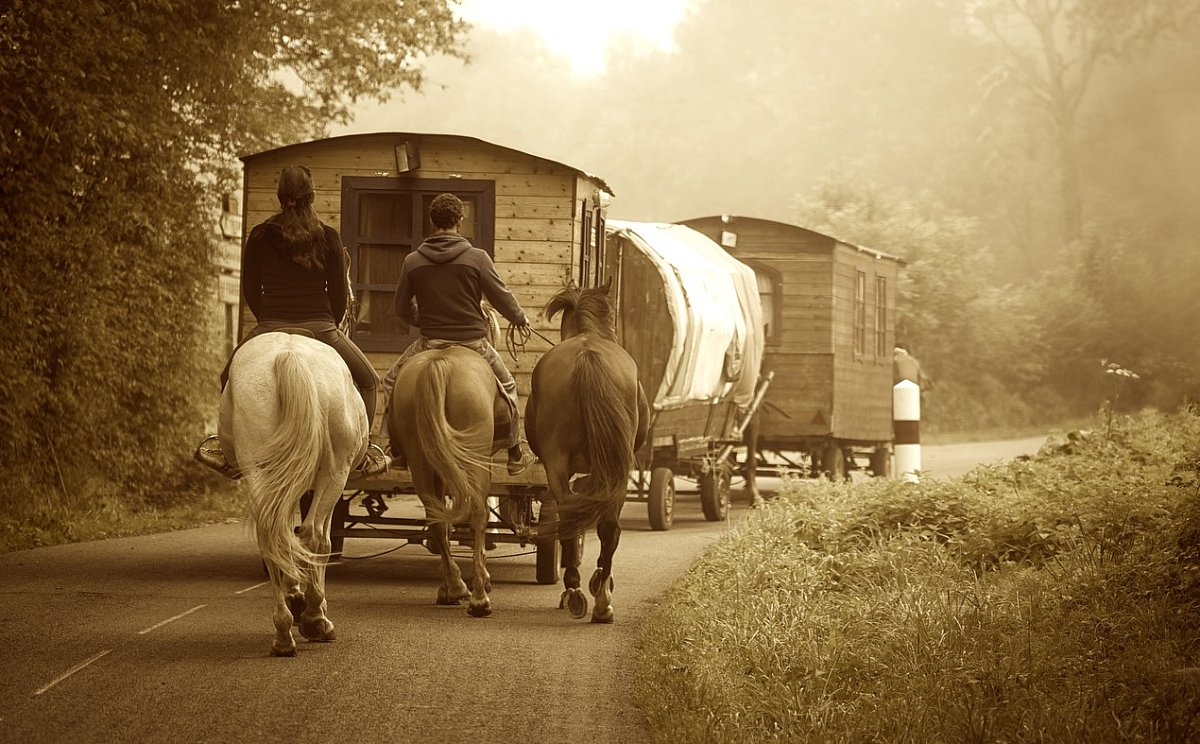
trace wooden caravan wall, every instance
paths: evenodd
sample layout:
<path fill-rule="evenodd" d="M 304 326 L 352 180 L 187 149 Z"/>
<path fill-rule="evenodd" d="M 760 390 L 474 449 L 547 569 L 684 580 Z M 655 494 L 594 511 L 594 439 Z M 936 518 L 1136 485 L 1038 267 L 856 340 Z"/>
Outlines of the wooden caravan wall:
<path fill-rule="evenodd" d="M 832 432 L 835 438 L 863 442 L 890 441 L 892 437 L 892 350 L 894 346 L 895 288 L 897 264 L 893 261 L 839 242 L 834 250 L 834 293 L 835 319 L 833 327 L 834 359 L 833 411 L 834 421 Z M 865 275 L 866 338 L 864 352 L 856 355 L 854 345 L 855 288 L 859 271 Z M 876 279 L 881 276 L 887 280 L 887 313 L 883 354 L 876 354 L 875 319 Z"/>
<path fill-rule="evenodd" d="M 771 221 L 736 217 L 726 224 L 720 217 L 707 217 L 684 222 L 711 238 L 736 258 L 760 272 L 778 278 L 779 334 L 766 345 L 762 369 L 776 371 L 762 410 L 760 440 L 767 447 L 799 448 L 805 438 L 835 437 L 840 439 L 882 441 L 891 439 L 891 360 L 874 359 L 874 317 L 875 275 L 884 275 L 888 280 L 887 349 L 894 343 L 895 285 L 897 266 L 892 259 L 877 259 L 875 253 L 862 253 L 827 236 L 799 227 Z M 857 269 L 867 272 L 867 354 L 855 359 L 853 317 Z"/>
<path fill-rule="evenodd" d="M 404 178 L 493 181 L 495 185 L 495 261 L 499 273 L 520 302 L 534 328 L 554 341 L 558 340 L 558 325 L 542 320 L 541 311 L 548 299 L 578 272 L 581 202 L 596 193 L 597 185 L 570 167 L 472 139 L 446 135 L 376 134 L 321 140 L 249 157 L 245 163 L 245 233 L 277 211 L 276 187 L 282 166 L 299 163 L 312 169 L 316 194 L 315 207 L 321 219 L 342 231 L 342 177 L 397 177 L 396 146 L 406 141 L 417 143 L 420 168 L 403 173 Z M 504 360 L 516 378 L 522 401 L 528 396 L 531 370 L 548 345 L 535 336 L 516 361 L 501 348 Z M 367 353 L 382 378 L 402 349 Z M 244 305 L 240 319 L 243 334 L 256 323 Z M 587 193 L 579 194 L 582 185 L 587 185 Z"/>

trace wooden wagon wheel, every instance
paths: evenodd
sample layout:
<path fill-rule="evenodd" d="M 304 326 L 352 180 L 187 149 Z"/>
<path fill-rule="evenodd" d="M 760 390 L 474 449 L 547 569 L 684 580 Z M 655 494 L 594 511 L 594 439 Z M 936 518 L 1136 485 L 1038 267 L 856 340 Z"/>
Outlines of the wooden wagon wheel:
<path fill-rule="evenodd" d="M 727 518 L 730 505 L 730 490 L 731 480 L 730 467 L 728 463 L 723 462 L 716 464 L 701 475 L 699 484 L 700 488 L 700 499 L 703 513 L 707 521 L 721 521 Z"/>
<path fill-rule="evenodd" d="M 674 486 L 674 474 L 670 468 L 664 467 L 658 467 L 653 470 L 651 476 L 648 495 L 648 515 L 651 528 L 656 531 L 664 531 L 670 529 L 673 519 L 673 509 L 675 493 Z"/>
<path fill-rule="evenodd" d="M 537 528 L 538 535 L 534 540 L 536 555 L 536 580 L 538 584 L 545 585 L 557 584 L 560 577 L 561 548 L 557 533 L 558 526 L 557 503 L 548 494 L 545 489 L 536 497 L 541 503 L 538 515 Z"/>

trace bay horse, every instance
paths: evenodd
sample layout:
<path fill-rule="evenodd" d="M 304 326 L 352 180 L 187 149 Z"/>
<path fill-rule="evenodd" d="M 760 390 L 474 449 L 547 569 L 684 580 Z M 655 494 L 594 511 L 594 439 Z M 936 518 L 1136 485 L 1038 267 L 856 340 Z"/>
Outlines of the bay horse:
<path fill-rule="evenodd" d="M 274 593 L 273 621 L 275 630 L 271 656 L 296 656 L 296 644 L 290 632 L 294 621 L 309 641 L 334 641 L 336 629 L 326 614 L 325 570 L 330 548 L 331 515 L 353 467 L 366 452 L 369 428 L 365 407 L 345 363 L 333 348 L 305 335 L 271 331 L 249 339 L 238 350 L 230 365 L 229 380 L 221 396 L 219 435 L 227 459 L 241 470 L 250 495 L 250 518 Z M 313 500 L 299 528 L 294 526 L 302 495 L 312 490 Z"/>
<path fill-rule="evenodd" d="M 572 283 L 561 290 L 544 306 L 543 316 L 549 320 L 561 312 L 561 342 L 545 353 L 533 369 L 532 385 L 525 411 L 525 429 L 530 448 L 543 462 L 550 492 L 558 508 L 558 536 L 561 541 L 565 588 L 559 603 L 578 619 L 587 613 L 587 600 L 580 589 L 581 535 L 594 525 L 600 541 L 600 554 L 588 587 L 595 600 L 592 622 L 609 624 L 614 618 L 612 606 L 612 562 L 621 532 L 619 521 L 637 451 L 647 439 L 650 409 L 640 384 L 634 359 L 617 343 L 610 292 L 611 280 L 600 288 L 580 289 Z"/>
<path fill-rule="evenodd" d="M 487 499 L 491 485 L 491 456 L 504 444 L 494 437 L 498 423 L 502 429 L 511 417 L 491 367 L 477 352 L 461 346 L 451 345 L 418 352 L 400 366 L 393 390 L 388 422 L 391 451 L 405 453 L 415 489 L 433 529 L 431 543 L 440 548 L 442 585 L 438 589 L 437 604 L 452 605 L 468 598 L 468 615 L 486 618 L 492 611 L 488 593 L 492 587 L 486 565 L 484 532 L 488 521 Z M 473 578 L 469 590 L 451 553 L 451 533 L 453 525 L 468 522 L 473 535 Z"/>

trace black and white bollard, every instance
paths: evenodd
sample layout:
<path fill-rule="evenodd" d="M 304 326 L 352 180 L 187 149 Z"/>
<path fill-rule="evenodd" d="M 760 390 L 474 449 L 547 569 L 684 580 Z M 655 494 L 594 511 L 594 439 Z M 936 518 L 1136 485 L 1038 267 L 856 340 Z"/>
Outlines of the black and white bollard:
<path fill-rule="evenodd" d="M 893 391 L 894 444 L 894 470 L 896 477 L 915 483 L 919 481 L 918 473 L 921 469 L 921 458 L 919 430 L 920 414 L 920 387 L 915 383 L 907 379 L 895 384 Z"/>

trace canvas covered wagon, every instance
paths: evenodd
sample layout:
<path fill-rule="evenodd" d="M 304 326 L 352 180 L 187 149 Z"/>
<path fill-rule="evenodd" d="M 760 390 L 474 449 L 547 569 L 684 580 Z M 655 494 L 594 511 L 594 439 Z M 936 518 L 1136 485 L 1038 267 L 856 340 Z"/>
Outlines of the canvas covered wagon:
<path fill-rule="evenodd" d="M 763 347 L 763 317 L 754 272 L 699 232 L 681 225 L 609 220 L 604 254 L 605 274 L 613 279 L 618 321 L 617 338 L 638 364 L 639 378 L 652 407 L 650 437 L 637 456 L 637 494 L 631 498 L 647 502 L 650 525 L 658 531 L 671 527 L 676 475 L 698 480 L 703 513 L 708 520 L 724 519 L 728 510 L 733 448 L 740 443 L 743 430 L 761 400 L 769 381 L 760 375 Z"/>

